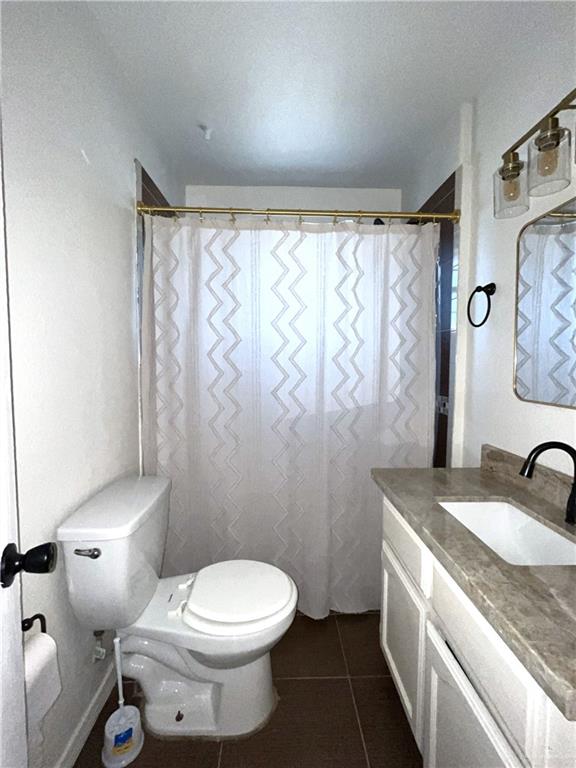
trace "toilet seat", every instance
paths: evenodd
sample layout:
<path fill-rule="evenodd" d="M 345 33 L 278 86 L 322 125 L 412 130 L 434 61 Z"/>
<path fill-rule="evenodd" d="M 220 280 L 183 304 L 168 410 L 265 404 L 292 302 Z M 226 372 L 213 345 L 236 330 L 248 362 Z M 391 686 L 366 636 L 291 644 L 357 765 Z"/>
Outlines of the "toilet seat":
<path fill-rule="evenodd" d="M 184 616 L 192 586 L 199 573 L 160 578 L 154 595 L 141 615 L 131 625 L 121 628 L 122 633 L 144 637 L 174 644 L 181 648 L 210 651 L 219 648 L 223 650 L 233 645 L 238 651 L 252 647 L 255 633 L 262 631 L 272 631 L 292 616 L 296 608 L 297 596 L 297 587 L 289 576 L 285 576 L 290 587 L 288 599 L 284 607 L 269 616 L 244 623 L 211 621 L 195 615 L 193 611 L 188 612 L 186 622 Z"/>
<path fill-rule="evenodd" d="M 251 560 L 230 560 L 207 566 L 198 572 L 192 586 L 185 606 L 182 612 L 182 621 L 194 629 L 207 634 L 223 636 L 236 636 L 250 634 L 272 626 L 281 618 L 287 606 L 291 605 L 296 588 L 292 580 L 283 571 L 269 564 Z"/>

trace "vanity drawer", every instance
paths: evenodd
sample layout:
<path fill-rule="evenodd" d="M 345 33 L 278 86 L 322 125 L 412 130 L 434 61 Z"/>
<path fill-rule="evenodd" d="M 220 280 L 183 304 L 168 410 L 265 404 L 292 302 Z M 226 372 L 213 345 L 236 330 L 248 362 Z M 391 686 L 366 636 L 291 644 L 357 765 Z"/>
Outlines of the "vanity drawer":
<path fill-rule="evenodd" d="M 466 671 L 481 697 L 505 731 L 518 752 L 530 760 L 534 751 L 533 741 L 538 714 L 543 701 L 543 692 L 512 652 L 453 579 L 439 564 L 434 563 L 433 571 L 431 603 L 434 611 L 465 667 Z"/>
<path fill-rule="evenodd" d="M 424 764 L 429 768 L 522 768 L 522 764 L 470 683 L 459 661 L 432 624 L 428 622 L 426 630 L 427 639 L 426 646 L 427 669 L 426 676 L 426 717 L 424 747 Z"/>
<path fill-rule="evenodd" d="M 412 529 L 385 497 L 383 507 L 383 538 L 391 547 L 405 569 L 428 598 L 430 591 L 431 556 L 429 552 Z"/>

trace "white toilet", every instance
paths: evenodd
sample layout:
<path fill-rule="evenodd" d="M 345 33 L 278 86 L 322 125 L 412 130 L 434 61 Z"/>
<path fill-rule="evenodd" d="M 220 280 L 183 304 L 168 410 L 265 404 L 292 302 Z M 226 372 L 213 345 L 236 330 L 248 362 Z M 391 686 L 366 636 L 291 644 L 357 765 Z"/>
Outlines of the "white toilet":
<path fill-rule="evenodd" d="M 247 560 L 224 561 L 181 576 L 159 579 L 167 532 L 170 480 L 157 477 L 129 477 L 114 482 L 85 503 L 58 528 L 57 537 L 62 544 L 70 601 L 81 624 L 95 630 L 116 629 L 122 640 L 124 674 L 139 681 L 145 697 L 144 719 L 147 730 L 159 736 L 231 737 L 252 732 L 264 724 L 274 709 L 276 697 L 272 681 L 269 651 L 289 628 L 296 610 L 297 589 L 291 578 L 273 565 Z"/>

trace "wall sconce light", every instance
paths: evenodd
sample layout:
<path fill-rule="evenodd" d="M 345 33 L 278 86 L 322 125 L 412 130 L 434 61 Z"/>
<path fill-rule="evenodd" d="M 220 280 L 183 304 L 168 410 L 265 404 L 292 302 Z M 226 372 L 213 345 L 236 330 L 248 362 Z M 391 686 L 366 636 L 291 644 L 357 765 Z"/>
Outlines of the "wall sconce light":
<path fill-rule="evenodd" d="M 503 157 L 503 163 L 494 174 L 493 179 L 494 213 L 495 218 L 511 218 L 527 211 L 529 207 L 527 183 L 527 175 L 524 162 L 520 160 L 518 152 L 508 152 Z"/>
<path fill-rule="evenodd" d="M 541 196 L 557 192 L 568 186 L 571 180 L 571 134 L 569 129 L 560 126 L 558 117 L 550 117 L 545 121 L 538 134 L 529 142 L 528 181 L 529 195 L 534 196 Z"/>
<path fill-rule="evenodd" d="M 571 181 L 571 131 L 560 125 L 557 113 L 566 110 L 576 110 L 576 88 L 569 93 L 542 119 L 531 128 L 502 155 L 502 164 L 493 175 L 493 193 L 494 217 L 499 219 L 515 217 L 527 211 L 529 207 L 529 196 L 541 196 L 555 193 L 567 187 Z M 529 140 L 527 165 L 520 160 L 518 149 Z"/>

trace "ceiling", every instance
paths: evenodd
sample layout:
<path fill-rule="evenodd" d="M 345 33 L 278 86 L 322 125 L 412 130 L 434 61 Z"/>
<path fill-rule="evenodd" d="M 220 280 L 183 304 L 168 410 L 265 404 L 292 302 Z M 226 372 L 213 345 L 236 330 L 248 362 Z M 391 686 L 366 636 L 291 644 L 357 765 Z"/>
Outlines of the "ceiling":
<path fill-rule="evenodd" d="M 352 187 L 400 187 L 414 144 L 441 129 L 462 101 L 470 100 L 495 78 L 503 78 L 513 56 L 529 54 L 530 46 L 550 37 L 569 19 L 570 3 L 532 2 L 279 2 L 90 2 L 89 8 L 142 107 L 147 121 L 189 183 L 227 185 L 280 185 Z M 199 123 L 213 128 L 211 141 L 205 141 Z"/>

